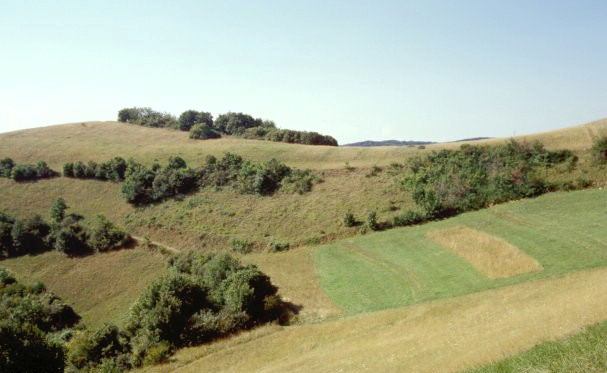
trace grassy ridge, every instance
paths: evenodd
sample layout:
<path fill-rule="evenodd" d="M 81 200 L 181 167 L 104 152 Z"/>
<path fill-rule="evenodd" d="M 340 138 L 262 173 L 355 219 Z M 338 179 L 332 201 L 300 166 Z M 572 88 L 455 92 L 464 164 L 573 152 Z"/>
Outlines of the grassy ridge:
<path fill-rule="evenodd" d="M 554 276 L 581 269 L 607 265 L 607 227 L 605 222 L 607 190 L 597 189 L 575 192 L 550 194 L 535 199 L 504 204 L 485 210 L 464 214 L 454 218 L 420 226 L 393 230 L 344 240 L 319 248 L 316 253 L 316 262 L 322 287 L 337 305 L 350 313 L 355 313 L 395 307 L 441 298 L 449 297 L 529 280 Z M 434 242 L 426 236 L 427 232 L 457 226 L 464 226 L 488 233 L 505 240 L 538 261 L 544 267 L 542 271 L 507 278 L 491 279 L 478 272 L 470 263 Z"/>

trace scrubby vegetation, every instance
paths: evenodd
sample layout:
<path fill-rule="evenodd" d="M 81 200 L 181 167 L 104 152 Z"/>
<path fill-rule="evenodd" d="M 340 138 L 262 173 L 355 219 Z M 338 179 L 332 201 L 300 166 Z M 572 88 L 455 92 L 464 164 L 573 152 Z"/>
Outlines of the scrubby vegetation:
<path fill-rule="evenodd" d="M 126 245 L 131 239 L 128 234 L 100 215 L 91 229 L 82 225 L 83 216 L 75 214 L 66 214 L 67 206 L 63 199 L 58 199 L 53 203 L 50 213 L 52 222 L 48 223 L 38 215 L 29 218 L 19 219 L 0 212 L 0 258 L 6 258 L 39 253 L 53 249 L 71 256 L 85 255 L 96 251 L 99 252 L 111 250 Z"/>
<path fill-rule="evenodd" d="M 243 194 L 271 195 L 281 188 L 288 192 L 304 193 L 310 191 L 315 178 L 310 171 L 294 170 L 284 164 L 273 159 L 264 163 L 255 163 L 244 159 L 236 154 L 227 153 L 220 159 L 213 156 L 208 157 L 204 166 L 196 170 L 189 168 L 184 160 L 179 157 L 171 157 L 167 166 L 163 167 L 156 163 L 150 168 L 129 160 L 122 192 L 128 202 L 141 205 L 192 192 L 199 187 L 211 187 L 215 188 L 230 187 Z"/>
<path fill-rule="evenodd" d="M 607 164 L 607 136 L 602 136 L 597 138 L 594 142 L 591 150 L 594 161 L 599 165 L 603 165 Z"/>
<path fill-rule="evenodd" d="M 182 131 L 189 131 L 191 139 L 209 139 L 218 138 L 222 135 L 228 135 L 242 137 L 248 139 L 270 140 L 269 141 L 315 145 L 321 145 L 338 146 L 337 142 L 332 136 L 322 135 L 316 132 L 298 131 L 277 128 L 273 121 L 255 118 L 250 115 L 238 112 L 230 112 L 219 115 L 214 121 L 212 115 L 208 112 L 192 110 L 187 110 L 180 115 L 178 120 L 173 116 L 167 113 L 157 112 L 149 108 L 142 108 L 134 107 L 120 110 L 118 114 L 118 121 L 127 123 L 140 125 L 148 127 L 178 129 Z"/>
<path fill-rule="evenodd" d="M 548 183 L 537 171 L 566 162 L 574 168 L 578 158 L 570 151 L 547 151 L 540 142 L 530 144 L 517 142 L 513 140 L 505 144 L 493 146 L 477 146 L 465 145 L 457 150 L 443 150 L 413 159 L 410 163 L 410 172 L 404 179 L 404 186 L 411 190 L 415 201 L 423 210 L 427 216 L 439 217 L 448 216 L 465 211 L 480 209 L 494 204 L 521 198 L 536 196 L 559 187 Z"/>
<path fill-rule="evenodd" d="M 50 168 L 45 161 L 39 161 L 36 165 L 26 164 L 17 164 L 10 158 L 5 158 L 0 161 L 0 177 L 4 177 L 11 178 L 18 182 L 50 178 L 58 176 L 58 173 Z"/>
<path fill-rule="evenodd" d="M 122 157 L 116 157 L 108 161 L 98 164 L 95 162 L 91 161 L 86 164 L 81 161 L 65 163 L 63 167 L 63 176 L 77 178 L 85 178 L 116 181 L 123 181 L 127 167 L 127 163 Z"/>
<path fill-rule="evenodd" d="M 143 293 L 132 307 L 126 326 L 123 330 L 109 324 L 95 330 L 88 330 L 77 334 L 68 346 L 68 361 L 77 369 L 88 369 L 106 365 L 112 365 L 122 370 L 163 361 L 178 347 L 205 343 L 239 330 L 250 328 L 259 324 L 279 319 L 284 315 L 285 309 L 275 287 L 267 276 L 252 265 L 244 266 L 227 254 L 206 255 L 197 253 L 190 253 L 171 258 L 169 264 L 169 273 L 153 282 Z"/>
<path fill-rule="evenodd" d="M 79 322 L 80 318 L 73 309 L 52 293 L 48 292 L 43 284 L 37 283 L 32 286 L 26 286 L 20 283 L 5 269 L 0 268 L 0 372 L 63 372 L 65 365 L 64 361 L 65 355 L 62 343 L 64 338 L 69 338 L 72 328 Z"/>

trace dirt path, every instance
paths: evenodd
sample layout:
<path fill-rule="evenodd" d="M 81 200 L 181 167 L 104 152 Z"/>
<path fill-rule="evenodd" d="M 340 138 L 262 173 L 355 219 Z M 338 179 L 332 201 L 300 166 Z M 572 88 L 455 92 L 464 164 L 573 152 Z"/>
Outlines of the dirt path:
<path fill-rule="evenodd" d="M 356 316 L 329 322 L 281 328 L 270 326 L 209 346 L 182 350 L 176 356 L 177 361 L 168 366 L 158 367 L 159 371 L 199 372 L 204 371 L 293 372 L 297 371 L 336 372 L 367 371 L 454 372 L 503 358 L 527 349 L 545 340 L 560 338 L 577 331 L 582 327 L 607 319 L 607 268 L 571 274 L 561 278 L 536 281 L 434 302 Z"/>
<path fill-rule="evenodd" d="M 178 254 L 181 252 L 180 250 L 175 248 L 155 241 L 149 240 L 148 242 L 152 244 L 153 245 L 164 248 L 174 254 Z M 138 244 L 142 244 L 145 242 L 145 238 L 139 237 L 140 236 L 131 235 L 131 236 Z"/>

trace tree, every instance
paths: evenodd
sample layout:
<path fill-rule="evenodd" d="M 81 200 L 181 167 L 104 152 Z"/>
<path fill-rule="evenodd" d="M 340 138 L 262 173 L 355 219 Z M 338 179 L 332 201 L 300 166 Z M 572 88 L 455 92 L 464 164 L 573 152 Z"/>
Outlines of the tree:
<path fill-rule="evenodd" d="M 33 217 L 15 221 L 11 233 L 13 240 L 14 250 L 16 255 L 22 255 L 44 250 L 48 248 L 47 238 L 48 238 L 50 231 L 50 226 L 38 215 L 33 216 Z"/>
<path fill-rule="evenodd" d="M 29 324 L 20 324 L 6 320 L 0 321 L 0 372 L 21 372 L 60 373 L 64 371 L 65 366 L 63 348 L 59 345 L 48 342 L 46 336 L 37 328 Z"/>
<path fill-rule="evenodd" d="M 66 201 L 62 198 L 58 198 L 53 204 L 50 211 L 51 218 L 54 223 L 61 223 L 65 217 L 65 213 L 68 207 L 65 202 Z"/>
<path fill-rule="evenodd" d="M 256 119 L 247 114 L 230 112 L 228 113 L 219 115 L 216 120 L 214 126 L 217 130 L 223 133 L 234 135 L 239 135 L 243 133 L 246 129 L 262 125 L 263 121 L 260 119 Z"/>
<path fill-rule="evenodd" d="M 210 139 L 219 138 L 222 136 L 209 126 L 205 124 L 196 124 L 190 128 L 189 137 L 193 139 Z"/>
<path fill-rule="evenodd" d="M 54 227 L 53 234 L 54 248 L 58 251 L 62 252 L 70 256 L 78 256 L 85 255 L 90 253 L 90 248 L 88 244 L 88 235 L 84 227 L 77 221 L 76 221 L 70 217 L 62 221 L 58 226 Z"/>
<path fill-rule="evenodd" d="M 5 158 L 1 160 L 0 161 L 0 176 L 3 177 L 7 177 L 7 178 L 11 176 L 11 172 L 15 165 L 14 161 L 10 158 Z"/>
<path fill-rule="evenodd" d="M 200 112 L 193 110 L 187 110 L 180 115 L 179 120 L 179 129 L 183 131 L 188 131 L 196 124 L 203 124 L 209 127 L 213 127 L 213 118 L 211 114 L 207 112 Z"/>

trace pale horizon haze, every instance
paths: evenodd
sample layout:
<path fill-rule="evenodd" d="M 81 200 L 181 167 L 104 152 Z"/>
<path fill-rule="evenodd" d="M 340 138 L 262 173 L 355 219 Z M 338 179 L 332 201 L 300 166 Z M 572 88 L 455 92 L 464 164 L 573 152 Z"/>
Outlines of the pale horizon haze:
<path fill-rule="evenodd" d="M 607 117 L 607 2 L 603 1 L 252 1 L 0 1 L 0 132 L 63 123 L 115 119 L 119 108 L 144 105 L 177 115 L 188 109 L 205 110 L 215 115 L 232 110 L 275 121 L 280 128 L 315 131 L 334 136 L 341 144 L 357 141 L 390 139 L 442 141 L 481 136 L 499 137 L 557 129 Z"/>

